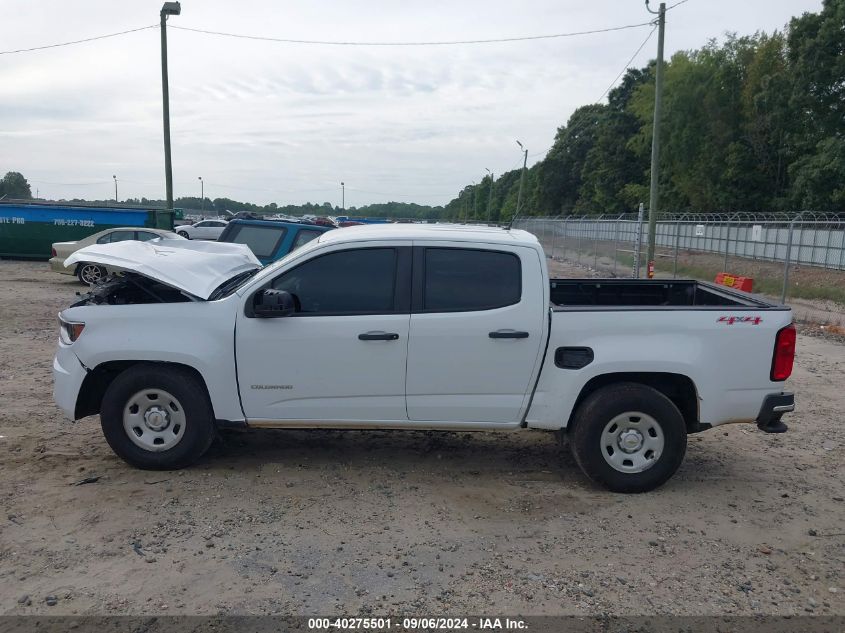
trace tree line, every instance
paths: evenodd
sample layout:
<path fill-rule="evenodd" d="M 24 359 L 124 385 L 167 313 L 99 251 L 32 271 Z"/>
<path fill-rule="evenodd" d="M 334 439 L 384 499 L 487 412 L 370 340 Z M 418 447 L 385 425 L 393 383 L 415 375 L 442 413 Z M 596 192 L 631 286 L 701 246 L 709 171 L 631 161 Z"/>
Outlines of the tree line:
<path fill-rule="evenodd" d="M 721 45 L 713 39 L 701 49 L 676 53 L 665 63 L 661 128 L 660 209 L 675 212 L 786 211 L 845 211 L 845 0 L 824 0 L 822 10 L 793 18 L 783 31 L 745 36 L 729 35 Z M 573 112 L 566 124 L 559 128 L 548 154 L 526 172 L 521 215 L 617 214 L 634 211 L 641 201 L 648 206 L 654 98 L 654 61 L 643 68 L 629 69 L 620 84 L 608 93 L 608 103 L 584 105 Z M 491 219 L 508 220 L 515 212 L 521 170 L 513 170 L 494 181 L 488 176 L 477 185 L 465 187 L 446 207 L 448 216 L 485 219 L 492 184 Z"/>

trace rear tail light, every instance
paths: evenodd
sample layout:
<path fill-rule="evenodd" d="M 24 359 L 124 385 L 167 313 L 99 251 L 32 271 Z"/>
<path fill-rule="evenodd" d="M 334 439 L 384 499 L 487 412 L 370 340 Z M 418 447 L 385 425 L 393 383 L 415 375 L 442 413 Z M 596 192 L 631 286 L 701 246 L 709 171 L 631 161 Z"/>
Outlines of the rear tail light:
<path fill-rule="evenodd" d="M 69 345 L 76 341 L 84 330 L 85 326 L 84 322 L 72 322 L 64 320 L 60 315 L 59 319 L 60 327 L 60 338 L 62 342 Z"/>
<path fill-rule="evenodd" d="M 51 248 L 51 257 L 55 257 L 57 256 L 57 252 L 55 248 Z"/>
<path fill-rule="evenodd" d="M 789 378 L 792 372 L 795 354 L 796 336 L 795 326 L 791 324 L 778 331 L 776 338 L 771 369 L 770 378 L 773 381 L 784 381 Z"/>

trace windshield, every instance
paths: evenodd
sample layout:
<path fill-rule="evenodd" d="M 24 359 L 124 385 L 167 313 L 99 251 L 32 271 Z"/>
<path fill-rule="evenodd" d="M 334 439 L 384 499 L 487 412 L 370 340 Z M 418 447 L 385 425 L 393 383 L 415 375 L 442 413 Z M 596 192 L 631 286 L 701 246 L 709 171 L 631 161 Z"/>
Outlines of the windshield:
<path fill-rule="evenodd" d="M 219 286 L 209 298 L 209 300 L 214 300 L 223 298 L 230 295 L 235 292 L 254 277 L 259 278 L 270 276 L 277 270 L 291 261 L 308 254 L 312 250 L 316 249 L 320 239 L 314 239 L 296 250 L 289 253 L 284 257 L 261 268 L 242 273 L 231 278 Z"/>

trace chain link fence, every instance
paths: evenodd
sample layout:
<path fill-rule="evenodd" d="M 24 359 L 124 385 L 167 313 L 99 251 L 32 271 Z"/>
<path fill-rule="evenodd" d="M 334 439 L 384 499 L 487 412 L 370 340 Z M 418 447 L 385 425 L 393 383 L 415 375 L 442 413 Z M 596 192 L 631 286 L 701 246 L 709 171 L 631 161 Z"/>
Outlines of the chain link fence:
<path fill-rule="evenodd" d="M 808 319 L 842 325 L 845 320 L 845 218 L 841 215 L 803 212 L 794 214 L 735 213 L 731 214 L 659 214 L 656 225 L 655 278 L 690 278 L 713 281 L 718 273 L 752 279 L 753 291 L 792 304 L 798 315 L 802 309 Z M 536 234 L 551 260 L 585 267 L 609 277 L 641 277 L 646 275 L 646 247 L 648 239 L 648 221 L 635 213 L 613 216 L 576 216 L 519 219 L 513 226 Z"/>

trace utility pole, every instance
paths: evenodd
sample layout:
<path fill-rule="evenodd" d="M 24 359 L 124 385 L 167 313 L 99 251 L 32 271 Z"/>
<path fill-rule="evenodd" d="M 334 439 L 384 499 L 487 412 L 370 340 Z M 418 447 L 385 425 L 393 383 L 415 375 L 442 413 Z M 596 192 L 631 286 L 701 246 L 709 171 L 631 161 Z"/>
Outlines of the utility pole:
<path fill-rule="evenodd" d="M 201 188 L 201 213 L 204 217 L 204 183 L 203 179 L 200 175 L 198 178 L 199 182 L 200 180 Z"/>
<path fill-rule="evenodd" d="M 522 196 L 526 170 L 527 160 L 527 150 L 518 139 L 516 142 L 523 151 L 524 158 L 523 159 L 523 167 L 520 179 L 520 183 L 518 191 L 518 196 L 515 214 L 514 213 L 514 218 L 518 217 L 521 206 L 521 200 Z"/>
<path fill-rule="evenodd" d="M 651 167 L 650 191 L 648 225 L 647 269 L 649 278 L 653 278 L 656 240 L 656 224 L 658 209 L 660 130 L 662 97 L 662 85 L 666 5 L 662 1 L 657 12 L 652 11 L 649 6 L 649 0 L 645 0 L 647 10 L 651 13 L 658 15 L 658 45 L 655 80 L 655 94 Z"/>
<path fill-rule="evenodd" d="M 179 2 L 164 2 L 160 14 L 161 53 L 162 77 L 163 117 L 166 185 L 166 204 L 167 210 L 173 211 L 173 194 L 170 127 L 168 70 L 167 55 L 166 20 L 169 15 L 180 15 L 181 7 Z"/>
<path fill-rule="evenodd" d="M 345 215 L 345 184 L 343 181 L 340 183 L 342 187 L 342 209 Z"/>
<path fill-rule="evenodd" d="M 475 181 L 473 181 L 472 186 L 472 194 L 473 216 L 473 220 L 477 220 L 477 200 L 478 196 L 477 185 Z"/>
<path fill-rule="evenodd" d="M 494 182 L 494 174 L 489 168 L 485 168 L 490 176 L 490 185 L 488 198 L 487 213 L 487 222 L 490 223 L 491 219 L 492 199 Z"/>
<path fill-rule="evenodd" d="M 115 203 L 119 202 L 118 201 L 118 189 L 116 175 L 113 175 L 115 190 Z"/>

